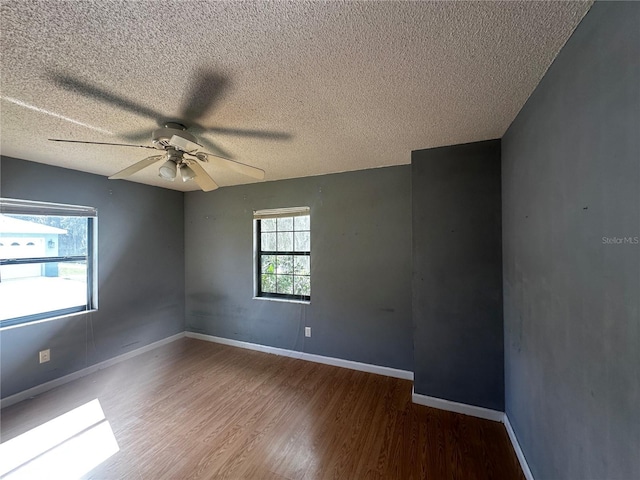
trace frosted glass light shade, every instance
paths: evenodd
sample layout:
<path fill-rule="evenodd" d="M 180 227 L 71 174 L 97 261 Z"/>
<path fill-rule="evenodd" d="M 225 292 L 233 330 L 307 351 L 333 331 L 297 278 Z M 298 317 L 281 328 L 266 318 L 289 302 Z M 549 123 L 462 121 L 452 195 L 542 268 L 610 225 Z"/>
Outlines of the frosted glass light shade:
<path fill-rule="evenodd" d="M 181 176 L 183 182 L 186 182 L 196 177 L 196 174 L 189 166 L 185 165 L 183 166 L 182 166 L 180 170 Z"/>
<path fill-rule="evenodd" d="M 165 179 L 170 180 L 174 180 L 176 176 L 177 168 L 176 163 L 171 160 L 168 160 L 160 167 L 159 172 L 159 176 Z"/>

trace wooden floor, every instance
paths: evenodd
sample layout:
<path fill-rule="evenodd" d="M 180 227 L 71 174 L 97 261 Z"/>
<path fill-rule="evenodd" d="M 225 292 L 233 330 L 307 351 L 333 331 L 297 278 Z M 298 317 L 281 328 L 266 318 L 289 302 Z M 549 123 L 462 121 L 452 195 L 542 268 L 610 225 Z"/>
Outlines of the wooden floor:
<path fill-rule="evenodd" d="M 1 414 L 1 437 L 4 442 L 56 417 L 97 398 L 113 431 L 120 450 L 88 474 L 86 478 L 185 479 L 192 478 L 267 479 L 524 479 L 503 424 L 411 404 L 412 382 L 185 338 L 7 408 Z"/>

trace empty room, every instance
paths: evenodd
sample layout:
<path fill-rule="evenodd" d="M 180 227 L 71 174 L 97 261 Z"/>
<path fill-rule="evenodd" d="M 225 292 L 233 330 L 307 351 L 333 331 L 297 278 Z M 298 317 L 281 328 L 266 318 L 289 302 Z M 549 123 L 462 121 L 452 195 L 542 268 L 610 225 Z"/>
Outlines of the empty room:
<path fill-rule="evenodd" d="M 0 479 L 398 479 L 633 480 L 640 474 L 640 2 L 594 1 L 356 1 L 0 0 Z"/>

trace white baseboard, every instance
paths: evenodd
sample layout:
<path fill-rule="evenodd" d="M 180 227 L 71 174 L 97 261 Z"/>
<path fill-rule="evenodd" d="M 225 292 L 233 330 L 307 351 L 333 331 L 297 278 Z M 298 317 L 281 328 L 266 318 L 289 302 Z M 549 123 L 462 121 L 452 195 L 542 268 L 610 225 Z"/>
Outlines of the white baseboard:
<path fill-rule="evenodd" d="M 494 410 L 472 405 L 460 403 L 439 398 L 418 394 L 414 390 L 412 393 L 412 401 L 417 404 L 439 409 L 486 419 L 498 422 L 502 422 L 504 417 L 504 413 L 499 411 Z"/>
<path fill-rule="evenodd" d="M 518 459 L 523 472 L 527 480 L 535 480 L 529 468 L 528 464 L 521 448 L 519 444 L 516 436 L 509 421 L 508 417 L 505 412 L 503 421 L 509 437 Z"/>
<path fill-rule="evenodd" d="M 388 367 L 369 364 L 348 360 L 296 351 L 235 340 L 192 332 L 185 332 L 186 337 L 237 347 L 288 357 L 335 366 L 402 379 L 413 380 L 413 372 Z"/>
<path fill-rule="evenodd" d="M 171 336 L 137 349 L 90 366 L 67 375 L 36 386 L 20 392 L 0 400 L 0 408 L 4 408 L 24 400 L 40 394 L 64 384 L 134 357 L 184 337 L 186 333 L 182 332 L 175 335 Z"/>

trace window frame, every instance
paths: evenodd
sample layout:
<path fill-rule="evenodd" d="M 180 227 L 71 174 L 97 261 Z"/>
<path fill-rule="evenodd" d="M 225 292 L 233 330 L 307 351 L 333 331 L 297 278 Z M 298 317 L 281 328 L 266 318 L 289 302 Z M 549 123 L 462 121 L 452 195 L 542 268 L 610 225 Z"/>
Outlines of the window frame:
<path fill-rule="evenodd" d="M 310 207 L 293 207 L 288 208 L 254 211 L 254 298 L 304 303 L 311 304 L 311 295 L 302 295 L 266 292 L 262 291 L 262 257 L 266 255 L 274 255 L 272 256 L 284 255 L 293 256 L 295 261 L 295 257 L 309 257 L 309 281 L 311 284 L 311 239 L 310 237 L 309 250 L 305 252 L 299 251 L 278 251 L 262 250 L 261 233 L 262 235 L 261 221 L 270 218 L 293 218 L 297 216 L 307 216 L 311 217 Z M 309 226 L 309 234 L 311 238 L 311 226 Z"/>
<path fill-rule="evenodd" d="M 97 209 L 90 207 L 24 200 L 18 199 L 0 198 L 0 214 L 7 215 L 53 216 L 79 217 L 87 219 L 87 255 L 77 255 L 46 257 L 33 257 L 9 259 L 0 259 L 0 266 L 61 263 L 86 262 L 87 288 L 85 304 L 61 309 L 50 310 L 27 315 L 0 320 L 0 328 L 28 325 L 34 322 L 58 318 L 82 312 L 96 311 L 98 307 L 97 296 Z"/>

